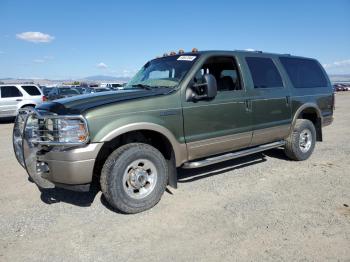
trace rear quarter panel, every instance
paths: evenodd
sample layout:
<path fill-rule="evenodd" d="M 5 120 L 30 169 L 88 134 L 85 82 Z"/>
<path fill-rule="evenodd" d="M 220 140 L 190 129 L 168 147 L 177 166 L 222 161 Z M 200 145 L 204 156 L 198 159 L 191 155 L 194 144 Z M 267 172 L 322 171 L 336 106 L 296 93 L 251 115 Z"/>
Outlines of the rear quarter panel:
<path fill-rule="evenodd" d="M 295 116 L 299 109 L 306 104 L 313 105 L 320 110 L 321 117 L 323 118 L 328 117 L 332 117 L 333 113 L 333 89 L 330 81 L 327 74 L 323 68 L 316 59 L 315 61 L 318 63 L 322 70 L 322 71 L 326 78 L 327 82 L 327 86 L 308 88 L 295 88 L 289 78 L 287 73 L 281 63 L 279 62 L 280 71 L 288 86 L 290 90 L 292 116 Z"/>

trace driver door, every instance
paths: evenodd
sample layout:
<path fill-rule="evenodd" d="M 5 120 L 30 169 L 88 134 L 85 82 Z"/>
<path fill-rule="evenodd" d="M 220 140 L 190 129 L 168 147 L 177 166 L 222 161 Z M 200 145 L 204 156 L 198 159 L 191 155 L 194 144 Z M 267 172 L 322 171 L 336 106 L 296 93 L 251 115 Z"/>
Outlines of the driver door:
<path fill-rule="evenodd" d="M 219 56 L 210 58 L 203 64 L 202 68 L 198 71 L 191 84 L 187 88 L 191 88 L 192 84 L 200 82 L 204 74 L 208 73 L 213 75 L 216 79 L 218 88 L 218 92 L 216 97 L 210 100 L 205 99 L 197 101 L 184 101 L 183 106 L 184 128 L 185 138 L 187 145 L 189 160 L 195 159 L 230 151 L 249 146 L 252 138 L 252 113 L 249 106 L 247 94 L 243 87 L 237 63 L 233 57 L 223 57 Z"/>

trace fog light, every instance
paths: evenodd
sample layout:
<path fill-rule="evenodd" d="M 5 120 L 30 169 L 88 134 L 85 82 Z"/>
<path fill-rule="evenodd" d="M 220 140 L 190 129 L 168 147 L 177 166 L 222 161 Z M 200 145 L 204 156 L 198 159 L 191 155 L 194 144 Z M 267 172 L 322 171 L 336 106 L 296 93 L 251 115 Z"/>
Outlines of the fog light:
<path fill-rule="evenodd" d="M 48 173 L 49 171 L 49 167 L 47 163 L 43 162 L 37 161 L 36 168 L 36 172 L 39 173 Z"/>

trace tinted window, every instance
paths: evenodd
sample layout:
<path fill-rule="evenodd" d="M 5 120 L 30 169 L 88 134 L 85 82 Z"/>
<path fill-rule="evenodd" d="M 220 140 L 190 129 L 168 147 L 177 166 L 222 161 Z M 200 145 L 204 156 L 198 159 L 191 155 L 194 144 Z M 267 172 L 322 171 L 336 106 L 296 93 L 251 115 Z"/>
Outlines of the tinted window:
<path fill-rule="evenodd" d="M 18 89 L 17 87 L 13 86 L 2 86 L 1 89 L 1 97 L 4 98 L 14 97 L 18 97 L 22 96 L 22 94 Z"/>
<path fill-rule="evenodd" d="M 275 65 L 271 59 L 270 58 L 250 57 L 246 57 L 246 60 L 253 79 L 255 89 L 256 88 L 264 88 L 283 87 L 283 85 L 281 77 Z"/>
<path fill-rule="evenodd" d="M 32 96 L 36 96 L 41 95 L 41 94 L 37 87 L 35 86 L 22 86 L 22 87 L 28 94 Z"/>
<path fill-rule="evenodd" d="M 280 60 L 286 71 L 295 88 L 304 88 L 323 87 L 328 85 L 327 80 L 319 64 L 315 60 L 298 58 L 280 57 Z"/>

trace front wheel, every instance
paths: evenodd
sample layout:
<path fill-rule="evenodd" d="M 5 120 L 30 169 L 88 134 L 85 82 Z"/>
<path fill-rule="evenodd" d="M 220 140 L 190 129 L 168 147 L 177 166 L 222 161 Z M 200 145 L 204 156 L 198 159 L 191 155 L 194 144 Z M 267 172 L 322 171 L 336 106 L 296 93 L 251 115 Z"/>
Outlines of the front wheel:
<path fill-rule="evenodd" d="M 316 131 L 314 125 L 310 120 L 304 119 L 297 119 L 296 123 L 291 134 L 289 136 L 286 141 L 285 149 L 285 153 L 287 157 L 293 160 L 299 161 L 308 159 L 311 155 L 314 149 L 316 140 Z"/>
<path fill-rule="evenodd" d="M 124 213 L 137 213 L 151 208 L 158 203 L 165 190 L 168 179 L 168 170 L 167 163 L 162 154 L 155 148 L 147 144 L 139 143 L 132 143 L 120 147 L 113 152 L 106 161 L 101 172 L 101 177 L 100 181 L 103 194 L 111 206 Z"/>

